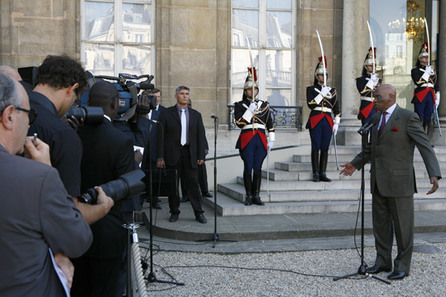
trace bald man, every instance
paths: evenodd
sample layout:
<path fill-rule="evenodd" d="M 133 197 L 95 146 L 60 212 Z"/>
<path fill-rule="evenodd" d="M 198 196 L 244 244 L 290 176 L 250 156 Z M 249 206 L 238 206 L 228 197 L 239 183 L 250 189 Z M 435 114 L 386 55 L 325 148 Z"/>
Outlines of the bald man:
<path fill-rule="evenodd" d="M 103 81 L 98 81 L 91 87 L 89 95 L 89 106 L 102 107 L 104 111 L 104 118 L 102 123 L 98 125 L 85 125 L 79 128 L 78 133 L 82 141 L 83 151 L 81 163 L 81 192 L 84 193 L 88 189 L 97 184 L 103 184 L 116 179 L 122 175 L 135 169 L 134 165 L 133 142 L 127 135 L 114 127 L 112 123 L 118 112 L 118 102 L 119 98 L 117 89 L 113 84 Z M 81 257 L 73 261 L 75 268 L 73 287 L 71 291 L 73 297 L 80 296 L 122 296 L 122 289 L 120 279 L 125 271 L 125 256 L 126 230 L 121 226 L 126 223 L 123 219 L 122 200 L 115 203 L 115 205 L 105 217 L 91 225 L 93 236 L 93 243 L 89 250 Z"/>
<path fill-rule="evenodd" d="M 422 157 L 429 175 L 432 188 L 427 194 L 433 193 L 439 188 L 438 180 L 442 177 L 437 159 L 424 131 L 418 115 L 411 111 L 399 107 L 396 103 L 396 92 L 394 87 L 390 85 L 382 85 L 375 92 L 375 106 L 378 112 L 370 119 L 374 125 L 371 130 L 370 142 L 364 151 L 365 159 L 364 164 L 360 153 L 349 163 L 342 165 L 343 169 L 341 174 L 350 176 L 356 169 L 360 169 L 371 160 L 371 183 L 373 228 L 375 240 L 376 255 L 375 266 L 366 269 L 368 273 L 374 274 L 384 271 L 389 272 L 392 268 L 392 259 L 393 229 L 395 233 L 398 249 L 398 254 L 394 261 L 394 271 L 386 277 L 391 280 L 402 279 L 409 275 L 413 246 L 414 207 L 413 194 L 417 192 L 414 167 L 413 168 L 414 147 L 416 146 Z"/>

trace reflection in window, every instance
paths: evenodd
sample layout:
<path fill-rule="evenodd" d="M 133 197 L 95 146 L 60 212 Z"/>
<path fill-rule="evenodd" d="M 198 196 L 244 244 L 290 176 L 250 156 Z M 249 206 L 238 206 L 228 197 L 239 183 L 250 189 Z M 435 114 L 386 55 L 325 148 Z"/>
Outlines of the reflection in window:
<path fill-rule="evenodd" d="M 251 59 L 248 48 L 252 48 L 252 64 L 258 70 L 259 84 L 259 98 L 273 102 L 277 105 L 294 105 L 293 77 L 294 69 L 292 69 L 294 58 L 293 20 L 296 16 L 292 0 L 286 0 L 277 1 L 270 0 L 266 2 L 232 0 L 232 38 L 231 65 L 232 103 L 241 100 L 242 89 L 247 73 L 247 67 L 251 67 Z"/>
<path fill-rule="evenodd" d="M 122 0 L 81 0 L 82 9 L 81 22 L 82 39 L 81 42 L 81 59 L 87 69 L 96 75 L 110 75 L 114 76 L 124 71 L 134 75 L 147 74 L 153 74 L 154 67 L 151 62 L 153 59 L 154 51 L 151 49 L 154 47 L 152 33 L 152 18 L 154 6 L 154 1 L 148 0 L 135 0 L 130 1 Z"/>

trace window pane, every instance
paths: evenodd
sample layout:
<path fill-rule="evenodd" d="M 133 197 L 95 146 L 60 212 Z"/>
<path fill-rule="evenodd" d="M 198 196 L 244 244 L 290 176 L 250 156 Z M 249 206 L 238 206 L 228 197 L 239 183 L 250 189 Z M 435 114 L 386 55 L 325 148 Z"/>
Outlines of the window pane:
<path fill-rule="evenodd" d="M 267 30 L 267 39 L 268 41 L 267 46 L 277 48 L 292 48 L 292 27 L 291 12 L 267 12 L 267 22 L 266 26 Z"/>
<path fill-rule="evenodd" d="M 82 59 L 85 65 L 86 70 L 90 71 L 95 75 L 108 75 L 115 76 L 114 69 L 114 46 L 108 45 L 89 44 L 85 44 L 85 51 L 81 54 L 85 57 Z"/>
<path fill-rule="evenodd" d="M 249 51 L 244 49 L 232 49 L 232 87 L 238 87 L 243 88 L 244 83 L 248 73 L 247 67 L 251 67 L 251 64 L 249 55 Z M 252 50 L 253 65 L 257 70 L 258 75 L 258 51 Z M 263 78 L 257 78 L 260 79 L 265 79 Z"/>
<path fill-rule="evenodd" d="M 128 47 L 123 47 L 122 72 L 136 75 L 147 74 L 153 74 L 149 73 L 151 68 L 151 48 L 148 46 L 131 47 L 127 46 Z"/>
<path fill-rule="evenodd" d="M 123 4 L 123 32 L 122 36 L 123 42 L 142 42 L 146 43 L 150 42 L 151 23 L 150 6 L 145 5 L 133 4 Z"/>
<path fill-rule="evenodd" d="M 292 105 L 291 102 L 291 90 L 289 89 L 266 89 L 266 94 L 267 98 L 266 98 L 270 105 L 277 106 L 288 106 Z"/>
<path fill-rule="evenodd" d="M 84 38 L 89 41 L 114 41 L 114 5 L 110 3 L 85 2 L 85 25 L 84 23 L 85 31 L 84 29 L 85 34 Z"/>
<path fill-rule="evenodd" d="M 233 0 L 233 7 L 242 7 L 257 8 L 259 7 L 258 0 Z"/>
<path fill-rule="evenodd" d="M 246 36 L 249 40 L 250 46 L 254 48 L 259 46 L 259 15 L 258 11 L 250 10 L 243 10 L 233 9 L 233 24 L 232 35 L 237 37 L 235 40 L 233 37 L 233 46 L 238 46 L 247 47 L 246 42 Z"/>
<path fill-rule="evenodd" d="M 136 0 L 126 1 L 124 0 L 123 3 L 130 2 L 143 2 L 147 4 L 149 4 L 153 1 L 149 0 Z"/>
<path fill-rule="evenodd" d="M 239 89 L 234 89 L 232 90 L 232 94 L 233 102 L 231 103 L 234 103 L 242 100 L 243 94 L 243 89 L 237 88 Z"/>
<path fill-rule="evenodd" d="M 291 87 L 291 71 L 292 67 L 291 62 L 291 51 L 286 50 L 280 51 L 270 51 L 266 51 L 266 79 L 265 77 L 267 87 Z"/>
<path fill-rule="evenodd" d="M 267 9 L 291 9 L 291 0 L 267 0 Z"/>

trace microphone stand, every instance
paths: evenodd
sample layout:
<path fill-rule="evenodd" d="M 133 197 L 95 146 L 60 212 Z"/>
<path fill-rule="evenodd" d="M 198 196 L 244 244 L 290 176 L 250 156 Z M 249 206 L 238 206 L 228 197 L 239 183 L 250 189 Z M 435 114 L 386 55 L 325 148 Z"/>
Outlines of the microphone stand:
<path fill-rule="evenodd" d="M 383 282 L 390 285 L 390 282 L 379 277 L 374 275 L 369 274 L 366 270 L 367 266 L 364 261 L 364 217 L 365 211 L 364 207 L 365 197 L 365 172 L 364 168 L 365 156 L 364 156 L 367 143 L 368 143 L 368 136 L 371 129 L 375 123 L 367 122 L 357 131 L 362 137 L 361 156 L 363 167 L 361 171 L 361 247 L 360 256 L 361 262 L 357 272 L 338 277 L 333 278 L 333 282 L 342 279 L 346 279 L 355 276 L 360 275 L 366 278 L 371 276 L 373 278 Z"/>
<path fill-rule="evenodd" d="M 237 242 L 237 240 L 235 240 L 221 239 L 218 233 L 217 232 L 217 160 L 216 156 L 217 148 L 217 137 L 218 117 L 213 114 L 211 116 L 214 120 L 214 158 L 213 156 L 214 164 L 214 232 L 211 239 L 209 240 L 198 240 L 198 242 L 212 241 L 213 242 L 213 246 L 211 247 L 215 248 L 217 241 L 233 242 Z"/>
<path fill-rule="evenodd" d="M 149 149 L 149 160 L 150 165 L 149 172 L 149 183 L 150 187 L 149 192 L 149 199 L 150 203 L 149 212 L 149 234 L 150 234 L 149 238 L 150 260 L 150 271 L 147 278 L 150 283 L 156 282 L 159 283 L 165 283 L 179 285 L 183 286 L 185 284 L 181 282 L 162 280 L 158 280 L 153 270 L 153 202 L 152 198 L 153 194 L 152 171 L 152 159 L 151 161 L 152 155 L 151 140 L 149 139 L 148 147 Z M 156 124 L 160 122 L 152 120 L 150 120 Z"/>

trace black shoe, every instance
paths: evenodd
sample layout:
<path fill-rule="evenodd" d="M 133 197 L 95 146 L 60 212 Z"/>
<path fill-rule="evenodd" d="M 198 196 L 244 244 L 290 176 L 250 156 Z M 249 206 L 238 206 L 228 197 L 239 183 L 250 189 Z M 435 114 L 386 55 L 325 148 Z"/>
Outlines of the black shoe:
<path fill-rule="evenodd" d="M 207 219 L 205 217 L 202 213 L 196 215 L 196 220 L 200 223 L 204 224 L 207 223 Z"/>
<path fill-rule="evenodd" d="M 380 267 L 379 265 L 375 265 L 366 269 L 366 273 L 372 274 L 376 274 L 382 272 L 382 271 L 386 272 L 390 272 L 391 270 L 392 269 Z"/>
<path fill-rule="evenodd" d="M 317 171 L 313 173 L 313 180 L 312 178 L 313 182 L 318 182 L 320 181 L 320 177 L 318 172 Z"/>
<path fill-rule="evenodd" d="M 176 222 L 178 220 L 179 216 L 179 214 L 171 214 L 170 219 L 169 217 L 169 222 Z"/>
<path fill-rule="evenodd" d="M 162 209 L 162 208 L 159 204 L 158 202 L 154 203 L 153 202 L 152 208 L 155 209 Z"/>
<path fill-rule="evenodd" d="M 332 180 L 327 177 L 325 172 L 321 172 L 319 177 L 320 179 L 320 181 L 327 182 L 331 182 Z"/>
<path fill-rule="evenodd" d="M 252 196 L 248 195 L 245 197 L 245 199 L 244 204 L 247 205 L 252 205 Z"/>
<path fill-rule="evenodd" d="M 211 193 L 207 192 L 202 195 L 202 196 L 208 198 L 213 198 L 213 195 Z"/>
<path fill-rule="evenodd" d="M 406 277 L 407 276 L 409 276 L 409 273 L 399 271 L 395 270 L 395 271 L 388 275 L 387 278 L 387 279 L 392 280 L 400 280 Z"/>
<path fill-rule="evenodd" d="M 254 204 L 262 206 L 265 204 L 261 201 L 260 196 L 255 196 L 254 198 L 253 196 L 252 203 Z"/>

